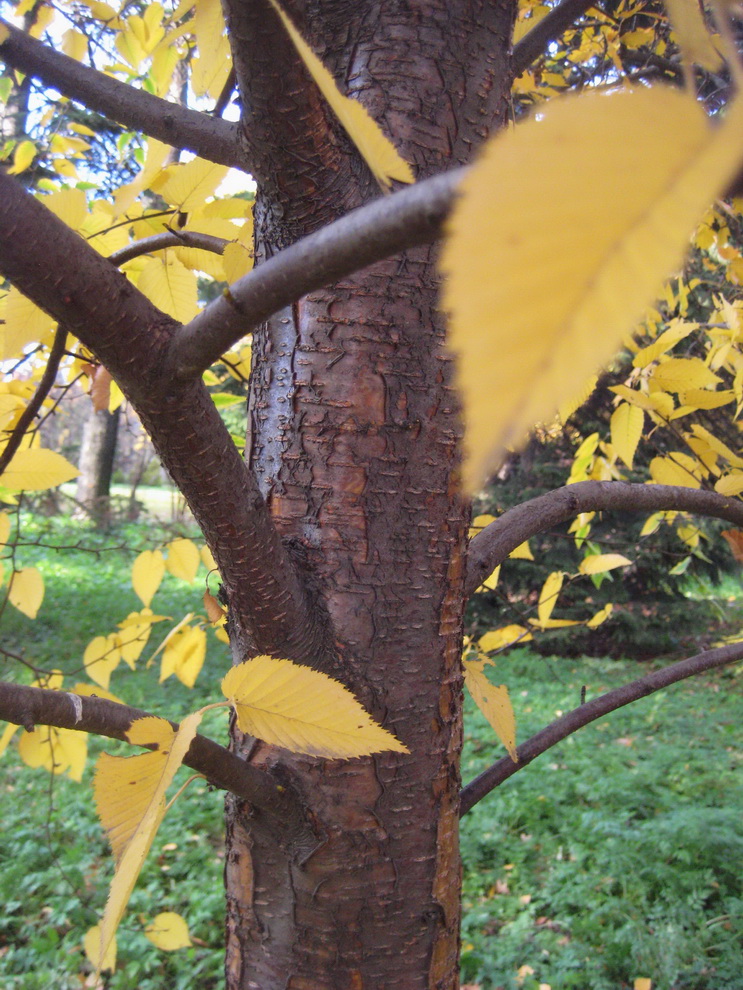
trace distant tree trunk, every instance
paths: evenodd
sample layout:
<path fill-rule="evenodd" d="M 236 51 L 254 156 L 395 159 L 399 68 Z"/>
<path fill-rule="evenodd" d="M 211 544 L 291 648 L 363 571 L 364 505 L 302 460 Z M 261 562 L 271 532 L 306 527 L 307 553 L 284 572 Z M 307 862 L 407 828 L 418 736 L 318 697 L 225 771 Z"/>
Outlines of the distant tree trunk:
<path fill-rule="evenodd" d="M 340 763 L 306 759 L 236 736 L 235 743 L 256 764 L 273 768 L 299 790 L 327 831 L 316 850 L 293 856 L 239 800 L 229 800 L 227 823 L 227 985 L 230 990 L 451 990 L 458 985 L 460 874 L 458 843 L 458 756 L 461 743 L 461 649 L 466 511 L 457 494 L 459 416 L 437 297 L 434 250 L 422 248 L 375 265 L 280 312 L 256 335 L 246 455 L 284 539 L 301 562 L 337 637 L 312 663 L 341 679 L 411 750 L 411 757 L 392 755 Z M 352 5 L 293 5 L 314 15 L 298 23 L 332 72 L 394 135 L 396 144 L 420 177 L 460 164 L 507 114 L 504 86 L 513 3 L 478 0 L 468 4 L 426 0 L 415 5 L 364 0 Z M 379 193 L 294 56 L 280 24 L 264 8 L 236 1 L 226 5 L 233 37 L 240 39 L 234 60 L 244 108 L 249 160 L 260 182 L 255 214 L 256 257 L 260 260 Z M 231 608 L 234 642 L 250 642 Z"/>
<path fill-rule="evenodd" d="M 76 499 L 99 525 L 105 525 L 110 518 L 110 491 L 117 441 L 120 407 L 113 413 L 104 410 L 96 411 L 92 406 L 84 427 L 78 466 L 80 471 L 78 481 Z"/>

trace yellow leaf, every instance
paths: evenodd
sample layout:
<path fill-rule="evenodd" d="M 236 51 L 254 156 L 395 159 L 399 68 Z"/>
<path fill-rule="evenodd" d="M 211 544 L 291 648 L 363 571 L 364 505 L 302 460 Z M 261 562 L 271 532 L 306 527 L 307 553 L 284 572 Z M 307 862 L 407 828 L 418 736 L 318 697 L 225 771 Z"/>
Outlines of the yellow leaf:
<path fill-rule="evenodd" d="M 218 97 L 225 83 L 231 67 L 230 48 L 219 0 L 196 0 L 194 16 L 190 23 L 195 36 L 198 49 L 198 57 L 191 61 L 191 84 L 196 95 L 201 96 L 207 95 L 214 99 Z"/>
<path fill-rule="evenodd" d="M 633 983 L 633 990 L 651 990 L 652 985 L 652 981 L 650 978 L 643 977 L 639 978 L 636 978 Z"/>
<path fill-rule="evenodd" d="M 173 674 L 187 687 L 192 688 L 204 663 L 206 652 L 206 633 L 199 627 L 184 626 L 170 636 L 163 652 L 159 681 L 161 683 Z"/>
<path fill-rule="evenodd" d="M 80 471 L 61 455 L 51 450 L 35 448 L 36 449 L 21 449 L 16 453 L 5 471 L 0 477 L 0 484 L 12 491 L 39 491 L 55 487 L 76 477 Z"/>
<path fill-rule="evenodd" d="M 209 591 L 205 591 L 203 598 L 204 604 L 208 619 L 212 623 L 221 622 L 226 613 L 215 596 L 212 595 Z"/>
<path fill-rule="evenodd" d="M 684 322 L 675 318 L 666 330 L 655 339 L 653 343 L 639 350 L 633 359 L 632 365 L 636 368 L 644 368 L 669 350 L 677 343 L 698 328 L 698 324 Z"/>
<path fill-rule="evenodd" d="M 101 961 L 101 948 L 100 944 L 101 932 L 100 925 L 95 925 L 85 934 L 83 945 L 87 960 L 101 972 L 107 970 L 114 971 L 116 964 L 117 946 L 115 936 L 110 942 L 108 948 Z"/>
<path fill-rule="evenodd" d="M 724 390 L 712 391 L 705 389 L 690 389 L 683 394 L 683 401 L 693 408 L 698 409 L 711 409 L 720 407 L 734 401 L 736 396 L 732 390 Z"/>
<path fill-rule="evenodd" d="M 176 207 L 182 212 L 189 212 L 203 205 L 208 197 L 212 195 L 230 170 L 227 166 L 218 165 L 200 158 L 196 158 L 187 163 L 170 166 L 166 173 L 165 181 L 155 183 L 154 187 L 159 195 L 163 197 L 168 204 Z"/>
<path fill-rule="evenodd" d="M 165 563 L 162 553 L 158 550 L 153 551 L 144 551 L 137 556 L 132 568 L 132 584 L 135 592 L 146 607 L 150 605 L 151 601 L 159 587 L 165 572 Z"/>
<path fill-rule="evenodd" d="M 78 189 L 64 189 L 40 198 L 41 202 L 62 221 L 74 230 L 78 230 L 83 223 L 87 213 L 87 203 L 85 193 Z"/>
<path fill-rule="evenodd" d="M 151 924 L 146 927 L 145 935 L 156 947 L 166 951 L 171 951 L 190 946 L 191 942 L 186 921 L 181 915 L 174 912 L 164 912 L 157 915 Z"/>
<path fill-rule="evenodd" d="M 613 610 L 613 603 L 609 603 L 598 611 L 588 620 L 586 624 L 588 628 L 596 628 L 609 618 Z"/>
<path fill-rule="evenodd" d="M 392 180 L 412 184 L 414 178 L 410 165 L 401 158 L 394 146 L 360 103 L 341 94 L 333 78 L 317 56 L 312 51 L 293 23 L 276 0 L 268 0 L 281 19 L 298 53 L 310 74 L 382 188 L 389 187 Z"/>
<path fill-rule="evenodd" d="M 62 34 L 62 51 L 68 56 L 78 61 L 82 61 L 86 58 L 88 50 L 88 41 L 85 35 L 75 29 L 71 28 Z"/>
<path fill-rule="evenodd" d="M 545 581 L 539 594 L 538 607 L 538 620 L 540 625 L 544 625 L 550 617 L 563 584 L 564 576 L 564 572 L 551 572 Z"/>
<path fill-rule="evenodd" d="M 489 682 L 483 671 L 484 664 L 480 661 L 463 661 L 465 684 L 475 702 L 506 748 L 512 760 L 518 763 L 518 756 L 516 750 L 516 728 L 515 719 L 507 688 L 503 686 L 496 687 Z"/>
<path fill-rule="evenodd" d="M 87 645 L 83 657 L 83 661 L 86 672 L 91 679 L 107 691 L 112 672 L 117 668 L 122 658 L 117 635 L 111 634 L 107 636 L 97 636 Z"/>
<path fill-rule="evenodd" d="M 707 366 L 700 358 L 669 358 L 656 366 L 650 376 L 649 382 L 652 390 L 658 390 L 676 393 L 683 393 L 690 389 L 712 388 L 721 380 Z"/>
<path fill-rule="evenodd" d="M 222 681 L 222 692 L 235 708 L 239 729 L 271 744 L 281 746 L 291 751 L 332 758 L 350 758 L 383 751 L 410 752 L 405 746 L 372 719 L 346 687 L 326 675 L 284 659 L 260 656 L 232 668 Z"/>
<path fill-rule="evenodd" d="M 137 282 L 137 288 L 160 309 L 181 323 L 187 323 L 197 313 L 197 277 L 176 259 L 168 257 L 168 259 L 154 258 L 145 264 Z"/>
<path fill-rule="evenodd" d="M 716 49 L 705 23 L 701 10 L 699 0 L 666 0 L 666 5 L 673 29 L 685 59 L 697 64 L 711 72 L 715 72 L 722 65 L 722 57 Z"/>
<path fill-rule="evenodd" d="M 87 752 L 87 734 L 79 731 L 46 726 L 37 726 L 33 732 L 24 731 L 19 740 L 18 751 L 22 761 L 32 768 L 41 767 L 56 775 L 68 771 L 70 778 L 80 783 L 83 774 Z"/>
<path fill-rule="evenodd" d="M 464 399 L 469 455 L 465 470 L 465 488 L 475 490 L 506 451 L 536 422 L 548 420 L 557 406 L 607 360 L 661 287 L 662 279 L 679 266 L 695 223 L 737 170 L 743 147 L 743 100 L 733 105 L 723 126 L 712 130 L 693 98 L 676 90 L 657 88 L 586 93 L 545 103 L 534 117 L 495 138 L 461 184 L 461 196 L 449 222 L 449 236 L 443 250 L 444 304 L 451 314 L 451 344 L 459 356 L 459 380 Z"/>
<path fill-rule="evenodd" d="M 579 566 L 579 573 L 588 575 L 606 572 L 614 568 L 631 565 L 632 561 L 620 554 L 616 553 L 609 553 L 607 554 L 601 554 L 589 555 L 582 560 Z"/>
<path fill-rule="evenodd" d="M 253 268 L 253 255 L 244 245 L 237 243 L 229 243 L 225 248 L 222 258 L 223 267 L 226 281 L 231 284 L 246 274 Z"/>
<path fill-rule="evenodd" d="M 183 538 L 179 538 L 167 544 L 168 556 L 166 560 L 166 568 L 174 576 L 187 582 L 192 583 L 197 573 L 200 562 L 199 550 L 191 540 Z"/>
<path fill-rule="evenodd" d="M 528 541 L 526 541 L 515 548 L 508 556 L 511 559 L 521 559 L 533 561 L 534 559 L 533 555 L 530 549 Z"/>
<path fill-rule="evenodd" d="M 533 639 L 532 634 L 524 626 L 513 624 L 485 633 L 478 641 L 478 646 L 480 650 L 486 653 L 496 650 L 500 650 L 510 645 L 527 642 Z"/>
<path fill-rule="evenodd" d="M 10 582 L 8 597 L 11 604 L 20 611 L 31 619 L 35 619 L 44 597 L 44 582 L 41 574 L 36 567 L 28 567 L 13 572 Z"/>
<path fill-rule="evenodd" d="M 14 735 L 21 727 L 8 722 L 0 739 L 0 757 L 4 753 L 8 746 Z"/>
<path fill-rule="evenodd" d="M 14 150 L 13 161 L 13 165 L 7 169 L 8 174 L 19 174 L 27 169 L 33 161 L 36 155 L 36 145 L 30 139 L 19 143 Z"/>
<path fill-rule="evenodd" d="M 652 458 L 648 469 L 653 483 L 695 488 L 699 488 L 702 484 L 699 476 L 700 466 L 697 460 L 682 452 L 674 451 L 669 456 Z"/>
<path fill-rule="evenodd" d="M 497 586 L 499 578 L 500 570 L 501 565 L 498 565 L 488 577 L 483 582 L 478 591 L 489 590 L 494 590 Z"/>
<path fill-rule="evenodd" d="M 623 402 L 613 412 L 610 423 L 612 445 L 617 454 L 631 470 L 633 464 L 634 455 L 643 432 L 644 420 L 644 411 L 637 406 Z"/>
<path fill-rule="evenodd" d="M 95 370 L 90 393 L 95 412 L 108 411 L 109 406 L 112 378 L 110 374 L 102 365 Z"/>
<path fill-rule="evenodd" d="M 715 483 L 715 491 L 724 496 L 734 496 L 743 493 L 743 471 L 734 471 L 729 474 L 721 477 Z"/>
<path fill-rule="evenodd" d="M 217 570 L 217 566 L 210 549 L 207 545 L 203 545 L 200 549 L 200 555 L 205 568 L 209 571 Z"/>
<path fill-rule="evenodd" d="M 176 733 L 165 720 L 148 718 L 132 724 L 128 734 L 130 741 L 142 744 L 142 738 L 159 743 L 158 751 L 128 758 L 112 757 L 103 753 L 99 759 L 94 780 L 94 793 L 99 816 L 115 851 L 117 864 L 101 926 L 100 950 L 97 965 L 100 969 L 155 835 L 165 813 L 165 794 L 190 746 L 202 717 L 202 710 L 184 717 Z M 152 732 L 152 722 L 162 722 L 163 726 Z"/>

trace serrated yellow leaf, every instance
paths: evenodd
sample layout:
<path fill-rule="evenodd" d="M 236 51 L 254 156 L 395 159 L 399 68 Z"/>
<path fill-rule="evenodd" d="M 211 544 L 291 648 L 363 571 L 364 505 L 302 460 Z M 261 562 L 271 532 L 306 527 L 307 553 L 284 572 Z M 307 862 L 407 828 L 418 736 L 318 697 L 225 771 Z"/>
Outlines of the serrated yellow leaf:
<path fill-rule="evenodd" d="M 0 545 L 7 545 L 10 537 L 11 522 L 10 518 L 6 512 L 0 512 Z"/>
<path fill-rule="evenodd" d="M 649 381 L 651 389 L 675 393 L 683 393 L 690 389 L 712 388 L 721 381 L 719 377 L 713 373 L 700 358 L 670 358 L 656 365 L 650 376 Z"/>
<path fill-rule="evenodd" d="M 19 355 L 28 344 L 43 339 L 54 325 L 54 320 L 15 288 L 12 285 L 7 297 L 5 312 L 5 322 L 0 339 L 2 346 L 2 359 L 6 360 Z"/>
<path fill-rule="evenodd" d="M 589 555 L 582 560 L 578 569 L 580 574 L 588 575 L 602 573 L 618 567 L 631 565 L 632 561 L 620 554 L 616 553 Z"/>
<path fill-rule="evenodd" d="M 225 83 L 231 67 L 231 54 L 221 7 L 219 0 L 197 0 L 193 17 L 190 26 L 195 36 L 199 55 L 192 59 L 190 67 L 191 73 L 190 81 L 196 96 L 209 96 L 213 99 L 217 98 Z"/>
<path fill-rule="evenodd" d="M 640 407 L 624 402 L 619 405 L 612 414 L 610 424 L 612 445 L 617 454 L 631 470 L 634 457 L 643 430 L 644 422 L 644 412 Z"/>
<path fill-rule="evenodd" d="M 516 723 L 508 691 L 505 686 L 494 686 L 488 680 L 483 671 L 484 664 L 480 661 L 463 661 L 465 684 L 473 699 L 506 748 L 512 760 L 518 763 L 518 756 L 516 750 Z"/>
<path fill-rule="evenodd" d="M 579 620 L 557 619 L 549 618 L 542 622 L 538 619 L 531 618 L 528 620 L 530 624 L 541 630 L 564 628 L 581 624 Z"/>
<path fill-rule="evenodd" d="M 711 72 L 715 72 L 722 64 L 722 57 L 715 47 L 702 15 L 699 0 L 666 0 L 666 5 L 673 29 L 685 59 L 697 64 Z"/>
<path fill-rule="evenodd" d="M 692 410 L 701 409 L 710 409 L 717 408 L 735 401 L 735 393 L 731 390 L 721 390 L 713 391 L 705 389 L 690 389 L 683 394 L 683 400 Z"/>
<path fill-rule="evenodd" d="M 169 639 L 164 649 L 161 663 L 160 684 L 173 674 L 187 687 L 192 688 L 204 663 L 206 652 L 206 634 L 204 630 L 198 627 L 185 626 L 177 630 Z"/>
<path fill-rule="evenodd" d="M 156 306 L 181 323 L 187 323 L 197 313 L 197 277 L 176 259 L 168 256 L 167 260 L 155 257 L 144 265 L 137 281 L 137 287 Z"/>
<path fill-rule="evenodd" d="M 155 186 L 157 192 L 170 205 L 176 207 L 182 212 L 188 212 L 202 206 L 208 197 L 213 194 L 230 169 L 226 166 L 218 165 L 200 158 L 196 158 L 187 163 L 170 166 L 167 171 L 165 181 Z"/>
<path fill-rule="evenodd" d="M 107 636 L 97 636 L 87 645 L 83 657 L 83 661 L 86 672 L 91 679 L 107 691 L 112 672 L 117 668 L 122 658 L 117 634 L 111 634 Z"/>
<path fill-rule="evenodd" d="M 136 666 L 136 662 L 139 658 L 149 639 L 151 632 L 151 622 L 142 622 L 140 623 L 132 623 L 121 629 L 116 636 L 116 641 L 122 658 L 133 671 Z"/>
<path fill-rule="evenodd" d="M 13 165 L 7 169 L 7 174 L 19 174 L 26 170 L 32 163 L 36 155 L 36 146 L 33 141 L 27 140 L 19 143 L 14 150 L 13 159 Z"/>
<path fill-rule="evenodd" d="M 13 572 L 11 577 L 8 598 L 12 605 L 31 619 L 35 619 L 44 597 L 44 582 L 41 574 L 36 567 L 28 567 Z"/>
<path fill-rule="evenodd" d="M 743 457 L 736 454 L 722 441 L 700 424 L 696 423 L 692 425 L 692 434 L 706 443 L 712 451 L 727 461 L 732 467 L 743 467 Z"/>
<path fill-rule="evenodd" d="M 172 951 L 190 946 L 191 942 L 186 921 L 181 915 L 174 912 L 162 912 L 155 917 L 150 925 L 145 928 L 145 935 L 156 947 L 166 951 Z"/>
<path fill-rule="evenodd" d="M 676 451 L 665 457 L 657 457 L 652 459 L 649 466 L 649 472 L 653 483 L 694 488 L 699 488 L 701 484 L 700 476 L 700 464 L 696 459 L 682 452 Z"/>
<path fill-rule="evenodd" d="M 146 607 L 150 605 L 151 601 L 159 587 L 165 572 L 165 561 L 160 550 L 150 551 L 146 550 L 139 554 L 132 567 L 132 585 L 135 592 Z"/>
<path fill-rule="evenodd" d="M 538 620 L 540 625 L 544 625 L 550 617 L 563 584 L 564 578 L 564 573 L 560 571 L 550 573 L 545 581 L 539 594 L 538 607 Z"/>
<path fill-rule="evenodd" d="M 168 555 L 166 559 L 166 568 L 174 576 L 189 583 L 193 583 L 200 564 L 200 556 L 198 548 L 190 539 L 179 538 L 167 544 Z"/>
<path fill-rule="evenodd" d="M 112 844 L 116 844 L 117 865 L 101 925 L 101 941 L 97 965 L 99 969 L 114 936 L 140 871 L 165 812 L 165 794 L 184 758 L 195 735 L 203 713 L 199 711 L 185 717 L 175 733 L 165 720 L 143 719 L 139 722 L 161 721 L 165 726 L 155 734 L 164 741 L 156 752 L 125 758 L 102 755 L 99 759 L 94 780 L 94 793 L 100 818 Z M 139 740 L 138 722 L 133 722 L 128 734 L 130 741 Z M 152 757 L 147 763 L 138 762 L 132 769 L 127 765 Z M 152 731 L 146 726 L 144 731 L 149 735 Z"/>
<path fill-rule="evenodd" d="M 36 448 L 34 449 L 21 449 L 16 453 L 5 471 L 0 477 L 0 484 L 12 491 L 40 491 L 55 487 L 78 476 L 79 470 L 61 455 L 51 450 Z"/>
<path fill-rule="evenodd" d="M 708 205 L 736 173 L 743 148 L 743 101 L 734 103 L 723 126 L 712 130 L 694 99 L 679 91 L 659 88 L 588 93 L 547 102 L 534 117 L 495 138 L 461 184 L 461 196 L 449 222 L 449 234 L 442 255 L 445 308 L 451 313 L 451 344 L 459 356 L 459 382 L 464 398 L 468 453 L 464 487 L 475 490 L 503 455 L 535 422 L 548 420 L 557 406 L 608 359 L 660 288 L 662 279 L 680 266 L 691 230 Z"/>
<path fill-rule="evenodd" d="M 299 55 L 313 79 L 372 172 L 382 187 L 390 187 L 392 179 L 409 184 L 415 181 L 409 164 L 401 158 L 394 146 L 360 103 L 341 94 L 331 75 L 309 46 L 286 13 L 276 0 L 268 0 L 281 19 Z"/>
<path fill-rule="evenodd" d="M 376 723 L 342 684 L 326 675 L 284 659 L 260 656 L 232 668 L 222 681 L 222 692 L 235 708 L 239 729 L 270 743 L 291 751 L 332 758 L 351 758 L 384 751 L 409 752 L 407 748 L 389 732 Z"/>
<path fill-rule="evenodd" d="M 486 653 L 502 649 L 510 645 L 531 641 L 533 637 L 530 631 L 521 625 L 513 624 L 485 633 L 478 641 L 478 646 L 480 650 Z"/>
<path fill-rule="evenodd" d="M 116 966 L 117 945 L 115 936 L 110 942 L 108 948 L 102 959 L 100 948 L 101 930 L 100 925 L 96 925 L 89 929 L 84 938 L 83 945 L 87 960 L 101 972 L 108 970 L 114 971 Z"/>
<path fill-rule="evenodd" d="M 716 482 L 714 487 L 716 492 L 724 496 L 734 496 L 743 493 L 743 472 L 739 471 L 734 471 L 729 474 L 720 477 Z"/>

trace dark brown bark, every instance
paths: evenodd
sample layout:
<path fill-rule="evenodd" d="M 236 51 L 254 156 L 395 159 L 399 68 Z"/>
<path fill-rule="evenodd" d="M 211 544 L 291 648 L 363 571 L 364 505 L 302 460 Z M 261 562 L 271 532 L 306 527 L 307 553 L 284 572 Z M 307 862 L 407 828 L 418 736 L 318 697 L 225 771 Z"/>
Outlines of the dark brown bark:
<path fill-rule="evenodd" d="M 461 431 L 436 296 L 432 248 L 417 248 L 322 289 L 278 312 L 255 336 L 248 456 L 277 527 L 296 549 L 335 635 L 323 665 L 351 687 L 366 706 L 408 745 L 412 753 L 334 764 L 292 757 L 261 744 L 249 747 L 251 762 L 286 774 L 323 822 L 328 840 L 303 864 L 289 861 L 270 836 L 253 834 L 241 801 L 229 802 L 227 869 L 228 913 L 227 984 L 230 989 L 456 988 L 460 885 L 457 833 L 457 788 L 461 722 L 460 654 L 466 510 L 457 497 L 457 449 Z M 466 162 L 473 147 L 504 119 L 507 46 L 513 4 L 473 3 L 465 15 L 444 2 L 384 5 L 366 2 L 290 8 L 299 25 L 346 90 L 357 94 L 421 177 Z M 236 53 L 236 72 L 247 116 L 245 139 L 262 185 L 256 209 L 257 257 L 266 258 L 378 194 L 368 173 L 313 91 L 280 29 L 260 4 L 230 3 L 227 17 L 245 59 Z M 468 82 L 465 67 L 476 66 L 481 78 Z M 488 59 L 477 56 L 487 40 Z"/>

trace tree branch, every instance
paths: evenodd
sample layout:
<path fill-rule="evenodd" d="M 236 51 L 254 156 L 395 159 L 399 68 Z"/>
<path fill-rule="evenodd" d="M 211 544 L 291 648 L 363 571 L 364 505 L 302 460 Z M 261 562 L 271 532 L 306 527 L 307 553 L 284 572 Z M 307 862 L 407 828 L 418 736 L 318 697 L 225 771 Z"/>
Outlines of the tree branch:
<path fill-rule="evenodd" d="M 127 127 L 149 135 L 167 144 L 191 151 L 210 161 L 244 170 L 244 156 L 239 143 L 237 125 L 167 101 L 112 78 L 52 49 L 4 21 L 0 20 L 0 26 L 9 32 L 8 38 L 0 44 L 0 59 L 9 66 L 42 81 L 45 85 Z"/>
<path fill-rule="evenodd" d="M 162 233 L 153 235 L 132 243 L 114 252 L 107 259 L 117 266 L 121 266 L 128 261 L 146 254 L 172 247 L 186 247 L 204 250 L 223 255 L 226 245 L 230 242 L 223 238 L 196 231 L 167 231 Z"/>
<path fill-rule="evenodd" d="M 8 175 L 0 174 L 0 271 L 25 295 L 73 332 L 110 372 L 137 411 L 164 464 L 185 497 L 216 559 L 227 595 L 246 623 L 237 654 L 244 656 L 249 648 L 311 665 L 324 655 L 331 640 L 324 617 L 310 603 L 304 580 L 280 538 L 253 474 L 249 471 L 200 379 L 174 384 L 165 374 L 164 359 L 177 324 L 153 305 L 112 265 Z"/>
<path fill-rule="evenodd" d="M 172 341 L 168 367 L 180 380 L 198 375 L 255 326 L 278 310 L 310 292 L 407 248 L 433 242 L 439 237 L 465 170 L 456 169 L 379 199 L 350 213 L 313 234 L 303 238 L 254 269 L 230 287 L 230 293 L 212 302 L 188 324 L 178 330 Z"/>
<path fill-rule="evenodd" d="M 469 546 L 465 591 L 466 597 L 473 593 L 512 550 L 531 537 L 566 521 L 583 512 L 602 511 L 625 511 L 648 512 L 677 510 L 719 518 L 743 527 L 743 501 L 712 492 L 676 486 L 614 482 L 585 481 L 562 487 L 521 504 L 507 511 L 473 538 Z"/>
<path fill-rule="evenodd" d="M 514 78 L 519 77 L 538 57 L 544 53 L 548 44 L 560 37 L 562 33 L 591 7 L 595 0 L 564 0 L 538 22 L 513 49 L 511 66 Z"/>
<path fill-rule="evenodd" d="M 461 795 L 460 815 L 464 815 L 478 802 L 494 789 L 537 757 L 582 727 L 607 714 L 690 676 L 743 659 L 743 641 L 708 651 L 656 671 L 582 705 L 549 725 L 517 748 L 518 763 L 507 756 L 495 763 L 463 788 Z"/>
<path fill-rule="evenodd" d="M 0 718 L 33 731 L 34 726 L 44 725 L 77 730 L 126 741 L 126 733 L 134 720 L 151 716 L 150 713 L 102 698 L 76 695 L 72 693 L 0 682 Z M 209 738 L 197 734 L 190 746 L 183 764 L 203 774 L 214 787 L 226 790 L 250 802 L 254 807 L 281 822 L 281 835 L 288 829 L 289 843 L 313 847 L 317 839 L 296 796 L 284 785 L 279 785 L 270 774 L 252 766 Z M 177 723 L 169 722 L 175 730 Z"/>
<path fill-rule="evenodd" d="M 67 330 L 60 326 L 56 332 L 46 367 L 36 390 L 12 431 L 6 445 L 0 455 L 0 475 L 4 472 L 20 445 L 27 430 L 54 384 L 61 360 L 65 352 L 67 337 Z"/>

